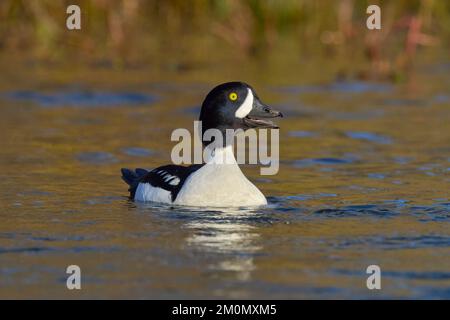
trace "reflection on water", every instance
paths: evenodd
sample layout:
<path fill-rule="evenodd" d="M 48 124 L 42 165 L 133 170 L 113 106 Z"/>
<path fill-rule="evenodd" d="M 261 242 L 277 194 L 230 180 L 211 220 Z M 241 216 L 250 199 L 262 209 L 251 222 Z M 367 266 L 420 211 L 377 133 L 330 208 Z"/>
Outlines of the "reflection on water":
<path fill-rule="evenodd" d="M 261 224 L 270 222 L 269 217 L 256 208 L 204 208 L 172 206 L 161 205 L 157 207 L 164 218 L 178 219 L 181 223 L 180 228 L 189 231 L 184 240 L 188 248 L 199 254 L 213 254 L 215 258 L 214 262 L 204 266 L 207 270 L 226 271 L 233 273 L 236 279 L 243 281 L 250 280 L 252 271 L 256 268 L 254 261 L 254 257 L 262 250 L 262 244 L 256 223 Z M 143 210 L 155 210 L 155 205 L 149 204 L 137 203 L 136 205 Z M 168 218 L 167 214 L 168 209 L 171 213 Z"/>
<path fill-rule="evenodd" d="M 352 81 L 331 81 L 315 84 L 306 79 L 271 79 L 273 85 L 256 79 L 252 84 L 264 100 L 287 114 L 280 124 L 280 172 L 274 176 L 258 176 L 258 167 L 244 166 L 243 171 L 268 196 L 269 207 L 253 209 L 198 209 L 134 203 L 127 198 L 127 187 L 120 179 L 120 167 L 152 168 L 170 162 L 170 134 L 175 127 L 191 128 L 204 95 L 214 83 L 202 82 L 194 75 L 173 76 L 170 81 L 156 81 L 130 71 L 109 74 L 82 90 L 47 79 L 44 84 L 22 88 L 19 82 L 0 90 L 1 124 L 5 137 L 0 140 L 2 177 L 0 188 L 0 297 L 29 298 L 378 298 L 449 298 L 450 242 L 450 135 L 449 74 L 435 71 L 416 75 L 421 89 L 409 91 L 406 86 Z M 65 288 L 66 266 L 77 263 L 82 268 L 83 290 L 71 293 Z M 384 275 L 382 292 L 367 291 L 365 269 L 371 264 L 379 265 Z"/>
<path fill-rule="evenodd" d="M 186 223 L 184 227 L 192 230 L 192 234 L 190 234 L 186 240 L 188 244 L 202 251 L 219 253 L 223 255 L 223 260 L 221 259 L 209 267 L 215 269 L 235 272 L 237 278 L 243 281 L 250 279 L 251 273 L 255 268 L 252 256 L 261 250 L 261 246 L 256 228 L 248 223 L 248 219 L 254 219 L 256 214 L 254 210 L 244 209 L 225 209 L 218 211 L 213 211 L 209 217 L 203 217 L 203 219 Z"/>

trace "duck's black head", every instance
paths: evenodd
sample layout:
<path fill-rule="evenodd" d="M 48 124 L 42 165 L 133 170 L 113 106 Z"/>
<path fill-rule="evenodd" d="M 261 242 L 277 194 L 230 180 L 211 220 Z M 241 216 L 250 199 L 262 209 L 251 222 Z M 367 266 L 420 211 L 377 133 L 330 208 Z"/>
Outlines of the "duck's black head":
<path fill-rule="evenodd" d="M 218 85 L 210 91 L 203 102 L 199 120 L 202 121 L 202 134 L 207 130 L 212 128 L 220 130 L 224 134 L 227 129 L 241 129 L 245 130 L 251 128 L 279 128 L 268 118 L 282 117 L 281 112 L 275 111 L 268 106 L 262 103 L 257 95 L 251 86 L 242 82 L 229 82 Z"/>

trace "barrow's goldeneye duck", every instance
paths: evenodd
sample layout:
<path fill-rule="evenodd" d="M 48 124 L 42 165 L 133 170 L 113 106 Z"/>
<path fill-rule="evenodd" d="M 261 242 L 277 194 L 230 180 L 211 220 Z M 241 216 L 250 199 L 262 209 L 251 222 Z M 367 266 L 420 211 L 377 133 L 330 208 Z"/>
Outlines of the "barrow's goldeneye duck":
<path fill-rule="evenodd" d="M 149 171 L 139 168 L 135 170 L 121 169 L 123 180 L 129 185 L 130 197 L 137 201 L 153 202 L 192 206 L 203 206 L 220 207 L 259 206 L 267 204 L 267 200 L 260 190 L 247 179 L 239 167 L 234 157 L 232 145 L 227 143 L 225 136 L 227 129 L 272 128 L 279 128 L 267 118 L 283 117 L 281 113 L 274 110 L 262 103 L 251 86 L 242 82 L 229 82 L 217 86 L 210 91 L 203 102 L 199 119 L 202 124 L 202 138 L 205 131 L 209 129 L 218 129 L 223 136 L 221 144 L 202 139 L 207 157 L 206 163 L 187 166 L 173 165 L 165 165 Z"/>

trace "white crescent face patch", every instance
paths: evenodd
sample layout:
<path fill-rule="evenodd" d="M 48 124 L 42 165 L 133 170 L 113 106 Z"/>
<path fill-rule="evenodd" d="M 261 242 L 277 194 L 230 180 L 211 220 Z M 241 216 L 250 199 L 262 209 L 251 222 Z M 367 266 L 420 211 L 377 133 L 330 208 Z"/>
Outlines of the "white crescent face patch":
<path fill-rule="evenodd" d="M 252 110 L 254 97 L 252 93 L 252 90 L 248 88 L 248 93 L 244 101 L 241 105 L 236 111 L 235 113 L 235 117 L 239 118 L 243 118 L 248 115 L 251 111 Z"/>

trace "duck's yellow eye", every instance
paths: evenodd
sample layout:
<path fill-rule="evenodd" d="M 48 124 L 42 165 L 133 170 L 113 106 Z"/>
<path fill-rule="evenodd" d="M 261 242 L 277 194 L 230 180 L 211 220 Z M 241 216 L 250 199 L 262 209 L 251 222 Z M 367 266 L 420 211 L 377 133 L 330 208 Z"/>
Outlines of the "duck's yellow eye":
<path fill-rule="evenodd" d="M 236 101 L 238 97 L 237 93 L 233 92 L 229 94 L 229 99 L 232 101 Z"/>

